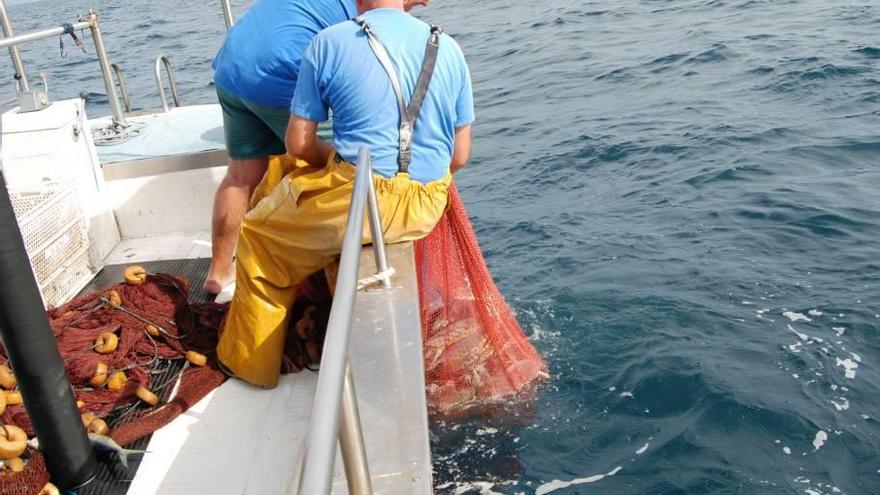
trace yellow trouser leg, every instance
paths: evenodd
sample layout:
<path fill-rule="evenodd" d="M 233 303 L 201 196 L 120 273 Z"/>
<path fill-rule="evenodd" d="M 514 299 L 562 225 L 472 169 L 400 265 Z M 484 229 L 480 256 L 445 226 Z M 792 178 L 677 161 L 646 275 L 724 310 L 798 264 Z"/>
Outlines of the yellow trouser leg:
<path fill-rule="evenodd" d="M 236 290 L 217 349 L 219 360 L 240 378 L 263 388 L 277 385 L 288 325 L 288 309 L 293 305 L 297 286 L 308 276 L 329 264 L 340 251 L 353 187 L 354 168 L 349 164 L 330 162 L 322 168 L 303 166 L 287 158 L 272 159 L 265 181 L 260 184 L 252 202 L 256 205 L 246 216 L 242 224 L 237 247 Z M 445 208 L 450 177 L 425 185 L 412 181 L 405 175 L 388 179 L 374 178 L 386 241 L 393 242 L 417 239 L 427 234 L 439 219 Z M 366 228 L 362 241 L 371 242 Z"/>

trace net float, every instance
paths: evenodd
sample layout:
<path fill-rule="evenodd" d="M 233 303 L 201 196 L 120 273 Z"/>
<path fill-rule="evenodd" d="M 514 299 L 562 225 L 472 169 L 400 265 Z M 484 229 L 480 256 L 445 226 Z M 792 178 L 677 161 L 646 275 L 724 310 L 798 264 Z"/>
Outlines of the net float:
<path fill-rule="evenodd" d="M 60 491 L 55 485 L 50 482 L 47 482 L 39 493 L 38 495 L 60 495 Z"/>
<path fill-rule="evenodd" d="M 121 297 L 116 290 L 110 290 L 107 294 L 105 300 L 106 304 L 107 304 L 111 307 L 115 307 L 121 305 L 122 301 Z"/>
<path fill-rule="evenodd" d="M 19 427 L 14 425 L 3 425 L 0 429 L 0 459 L 5 460 L 20 457 L 27 447 L 27 435 L 25 431 Z"/>
<path fill-rule="evenodd" d="M 92 413 L 88 412 L 81 414 L 81 420 L 85 428 L 88 428 L 92 422 L 98 419 L 96 415 Z"/>
<path fill-rule="evenodd" d="M 200 353 L 193 351 L 187 351 L 185 356 L 187 361 L 192 364 L 196 366 L 205 366 L 207 362 L 206 356 Z"/>
<path fill-rule="evenodd" d="M 159 401 L 158 396 L 148 389 L 140 385 L 135 392 L 138 398 L 139 398 L 146 403 L 154 407 Z"/>
<path fill-rule="evenodd" d="M 86 430 L 90 433 L 92 433 L 105 436 L 109 434 L 109 428 L 107 424 L 104 420 L 95 418 L 88 426 Z"/>
<path fill-rule="evenodd" d="M 315 322 L 312 320 L 304 317 L 297 322 L 295 326 L 295 330 L 298 337 L 303 340 L 311 340 L 315 335 Z"/>
<path fill-rule="evenodd" d="M 127 379 L 126 374 L 122 371 L 118 371 L 113 373 L 110 377 L 107 382 L 107 386 L 108 390 L 115 391 L 119 391 L 123 389 L 126 383 Z"/>
<path fill-rule="evenodd" d="M 118 338 L 113 332 L 104 332 L 98 336 L 95 342 L 95 351 L 101 354 L 109 354 L 114 352 L 118 346 Z"/>
<path fill-rule="evenodd" d="M 4 365 L 0 365 L 0 386 L 6 389 L 13 389 L 17 385 L 17 381 L 12 371 L 9 367 Z"/>
<path fill-rule="evenodd" d="M 21 472 L 24 470 L 25 464 L 23 460 L 19 456 L 5 461 L 6 468 L 15 473 Z"/>
<path fill-rule="evenodd" d="M 23 401 L 20 391 L 9 391 L 5 393 L 6 405 L 19 405 L 23 403 Z"/>
<path fill-rule="evenodd" d="M 135 286 L 140 285 L 146 282 L 147 276 L 147 272 L 144 268 L 140 266 L 135 265 L 129 267 L 125 269 L 124 274 L 124 279 L 126 284 Z"/>
<path fill-rule="evenodd" d="M 107 375 L 109 370 L 107 365 L 99 361 L 96 366 L 96 370 L 89 383 L 94 387 L 100 387 L 105 383 L 107 379 Z"/>

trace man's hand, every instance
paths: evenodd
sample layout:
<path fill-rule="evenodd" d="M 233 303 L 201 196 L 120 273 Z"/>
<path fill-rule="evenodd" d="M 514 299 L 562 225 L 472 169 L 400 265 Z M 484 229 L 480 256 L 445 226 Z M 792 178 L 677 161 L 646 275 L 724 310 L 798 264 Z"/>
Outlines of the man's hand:
<path fill-rule="evenodd" d="M 427 7 L 431 0 L 404 0 L 404 10 L 408 12 L 415 6 L 423 6 Z"/>
<path fill-rule="evenodd" d="M 311 165 L 319 167 L 325 166 L 328 159 L 333 150 L 333 148 L 322 141 L 317 135 L 317 131 L 318 123 L 292 114 L 286 133 L 286 144 L 288 154 L 292 156 L 306 161 Z"/>

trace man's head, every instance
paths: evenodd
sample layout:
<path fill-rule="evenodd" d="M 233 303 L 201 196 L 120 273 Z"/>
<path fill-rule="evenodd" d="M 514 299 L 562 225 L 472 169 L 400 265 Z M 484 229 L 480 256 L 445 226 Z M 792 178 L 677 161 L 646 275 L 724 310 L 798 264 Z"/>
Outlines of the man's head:
<path fill-rule="evenodd" d="M 427 6 L 431 0 L 356 0 L 356 6 L 359 14 L 362 14 L 368 11 L 380 8 L 390 8 L 407 11 L 407 12 L 416 6 Z"/>

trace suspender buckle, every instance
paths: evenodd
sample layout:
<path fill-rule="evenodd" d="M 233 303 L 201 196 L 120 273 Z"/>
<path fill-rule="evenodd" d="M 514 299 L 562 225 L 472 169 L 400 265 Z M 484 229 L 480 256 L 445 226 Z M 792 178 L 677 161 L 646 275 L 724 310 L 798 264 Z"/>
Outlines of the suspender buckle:
<path fill-rule="evenodd" d="M 411 149 L 413 137 L 413 131 L 412 126 L 410 122 L 402 122 L 399 129 L 399 144 L 401 150 L 407 150 Z"/>

